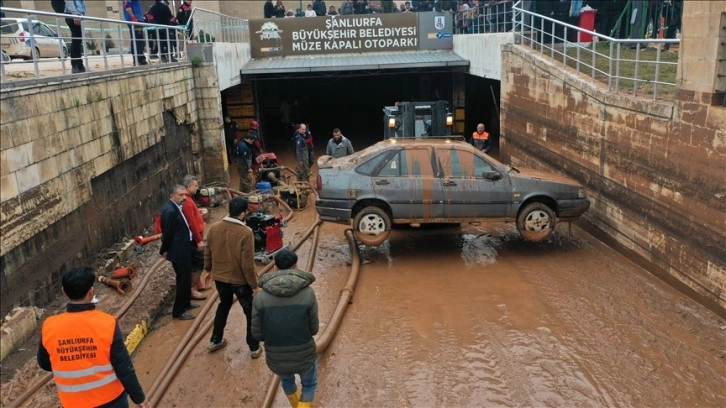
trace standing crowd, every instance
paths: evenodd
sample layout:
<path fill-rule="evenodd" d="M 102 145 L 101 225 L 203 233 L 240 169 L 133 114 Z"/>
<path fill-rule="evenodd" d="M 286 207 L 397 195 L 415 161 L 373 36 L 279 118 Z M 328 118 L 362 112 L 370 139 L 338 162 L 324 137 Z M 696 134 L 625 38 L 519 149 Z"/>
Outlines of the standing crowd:
<path fill-rule="evenodd" d="M 206 228 L 203 210 L 194 202 L 201 183 L 195 175 L 187 175 L 172 188 L 160 214 L 161 240 L 159 255 L 170 262 L 175 275 L 175 291 L 171 314 L 173 319 L 183 321 L 197 318 L 191 311 L 201 305 L 192 302 L 206 300 L 203 292 L 215 286 L 219 299 L 207 351 L 213 353 L 225 348 L 228 342 L 224 335 L 230 311 L 236 297 L 245 317 L 246 342 L 251 360 L 264 355 L 268 368 L 280 378 L 282 388 L 293 407 L 309 408 L 314 398 L 317 386 L 317 354 L 314 336 L 319 330 L 317 298 L 311 285 L 316 280 L 313 273 L 297 269 L 297 254 L 286 248 L 276 251 L 274 260 L 277 270 L 258 277 L 255 264 L 254 233 L 244 220 L 255 210 L 245 195 L 236 196 L 228 202 L 228 215 Z M 66 313 L 50 317 L 43 324 L 37 358 L 40 367 L 53 373 L 57 392 L 63 406 L 84 407 L 129 407 L 129 399 L 142 408 L 151 408 L 138 379 L 115 317 L 95 309 L 93 285 L 96 281 L 96 273 L 90 266 L 70 269 L 63 275 L 61 292 L 69 299 Z M 254 157 L 263 149 L 259 123 L 253 119 L 244 135 L 232 118 L 225 117 L 224 124 L 228 153 L 235 154 L 241 176 L 253 170 Z M 300 122 L 292 136 L 297 161 L 307 174 L 315 159 L 313 137 L 306 124 Z M 326 154 L 337 158 L 352 154 L 354 150 L 351 141 L 336 127 L 326 146 Z M 132 6 L 129 15 L 136 15 Z"/>

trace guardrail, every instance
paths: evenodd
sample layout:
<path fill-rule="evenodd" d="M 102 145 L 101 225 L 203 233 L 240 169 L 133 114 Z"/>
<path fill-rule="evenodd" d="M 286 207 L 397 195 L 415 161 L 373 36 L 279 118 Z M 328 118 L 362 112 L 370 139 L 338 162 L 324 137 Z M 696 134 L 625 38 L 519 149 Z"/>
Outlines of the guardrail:
<path fill-rule="evenodd" d="M 589 76 L 593 82 L 597 81 L 606 84 L 609 92 L 624 93 L 634 96 L 649 95 L 654 100 L 665 100 L 672 99 L 676 90 L 676 76 L 678 60 L 678 53 L 665 52 L 669 47 L 680 43 L 679 39 L 618 39 L 572 25 L 526 10 L 518 2 L 513 5 L 515 41 L 520 45 L 527 46 L 543 55 L 561 63 L 563 67 L 568 67 L 580 74 Z"/>
<path fill-rule="evenodd" d="M 513 0 L 503 0 L 499 1 L 479 1 L 478 4 L 467 6 L 462 5 L 455 14 L 455 34 L 461 34 L 494 33 L 497 32 L 509 32 L 512 30 L 513 12 Z"/>
<path fill-rule="evenodd" d="M 90 71 L 124 68 L 137 65 L 132 51 L 139 32 L 142 36 L 138 38 L 143 57 L 152 64 L 167 64 L 187 60 L 187 44 L 195 42 L 248 42 L 248 21 L 199 8 L 193 8 L 189 22 L 182 26 L 171 26 L 85 16 L 71 16 L 81 20 L 82 62 Z M 0 7 L 5 16 L 0 25 L 2 32 L 2 60 L 0 64 L 0 82 L 31 77 L 37 78 L 71 74 L 70 54 L 72 37 L 66 21 L 69 15 L 41 11 Z M 18 25 L 23 26 L 21 31 L 17 31 Z"/>

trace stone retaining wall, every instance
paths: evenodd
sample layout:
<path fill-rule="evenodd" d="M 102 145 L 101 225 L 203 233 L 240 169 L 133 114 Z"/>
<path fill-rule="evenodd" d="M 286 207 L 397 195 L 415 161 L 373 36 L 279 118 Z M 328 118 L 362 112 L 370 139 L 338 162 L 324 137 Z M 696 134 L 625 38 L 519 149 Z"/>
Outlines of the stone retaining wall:
<path fill-rule="evenodd" d="M 14 306 L 42 304 L 58 294 L 58 277 L 67 268 L 90 263 L 103 250 L 123 238 L 138 235 L 153 222 L 153 216 L 168 198 L 170 188 L 190 173 L 202 176 L 208 162 L 214 178 L 226 178 L 226 169 L 212 166 L 215 159 L 210 156 L 224 151 L 220 97 L 213 66 L 208 65 L 196 68 L 186 65 L 161 68 L 154 70 L 115 72 L 5 84 L 0 95 L 0 231 L 2 238 L 0 245 L 0 313 L 5 314 Z M 215 160 L 224 164 L 222 155 Z"/>
<path fill-rule="evenodd" d="M 698 92 L 680 91 L 676 102 L 660 103 L 612 94 L 602 87 L 550 63 L 547 59 L 518 46 L 504 46 L 501 107 L 502 130 L 500 148 L 502 159 L 515 165 L 552 170 L 567 174 L 587 187 L 592 206 L 585 216 L 585 220 L 646 263 L 651 271 L 658 271 L 691 289 L 696 296 L 722 314 L 726 308 L 726 217 L 724 201 L 726 166 L 726 108 L 710 105 L 711 98 Z"/>

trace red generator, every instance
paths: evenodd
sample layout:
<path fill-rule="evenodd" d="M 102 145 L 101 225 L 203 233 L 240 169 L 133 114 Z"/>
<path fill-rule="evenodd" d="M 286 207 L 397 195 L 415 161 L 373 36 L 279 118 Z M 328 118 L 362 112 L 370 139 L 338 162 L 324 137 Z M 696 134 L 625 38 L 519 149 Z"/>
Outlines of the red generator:
<path fill-rule="evenodd" d="M 245 218 L 246 225 L 252 229 L 254 236 L 255 259 L 264 263 L 270 262 L 274 253 L 283 247 L 281 224 L 282 219 L 281 215 L 274 216 L 260 212 L 255 212 Z"/>

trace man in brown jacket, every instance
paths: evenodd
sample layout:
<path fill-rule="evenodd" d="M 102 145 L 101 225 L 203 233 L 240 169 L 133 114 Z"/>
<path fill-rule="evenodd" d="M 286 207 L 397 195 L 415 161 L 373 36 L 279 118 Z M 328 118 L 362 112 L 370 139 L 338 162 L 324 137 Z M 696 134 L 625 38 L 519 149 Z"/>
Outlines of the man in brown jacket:
<path fill-rule="evenodd" d="M 223 336 L 229 312 L 233 302 L 233 296 L 236 295 L 246 317 L 247 327 L 246 341 L 250 349 L 252 358 L 258 358 L 262 352 L 261 344 L 251 335 L 251 319 L 253 295 L 259 291 L 257 275 L 255 271 L 254 254 L 254 239 L 253 232 L 244 222 L 248 207 L 248 200 L 243 197 L 235 197 L 229 201 L 229 215 L 211 226 L 208 231 L 204 257 L 204 270 L 210 272 L 215 282 L 220 301 L 215 316 L 213 331 L 208 348 L 208 352 L 214 352 L 226 346 L 227 342 Z"/>

